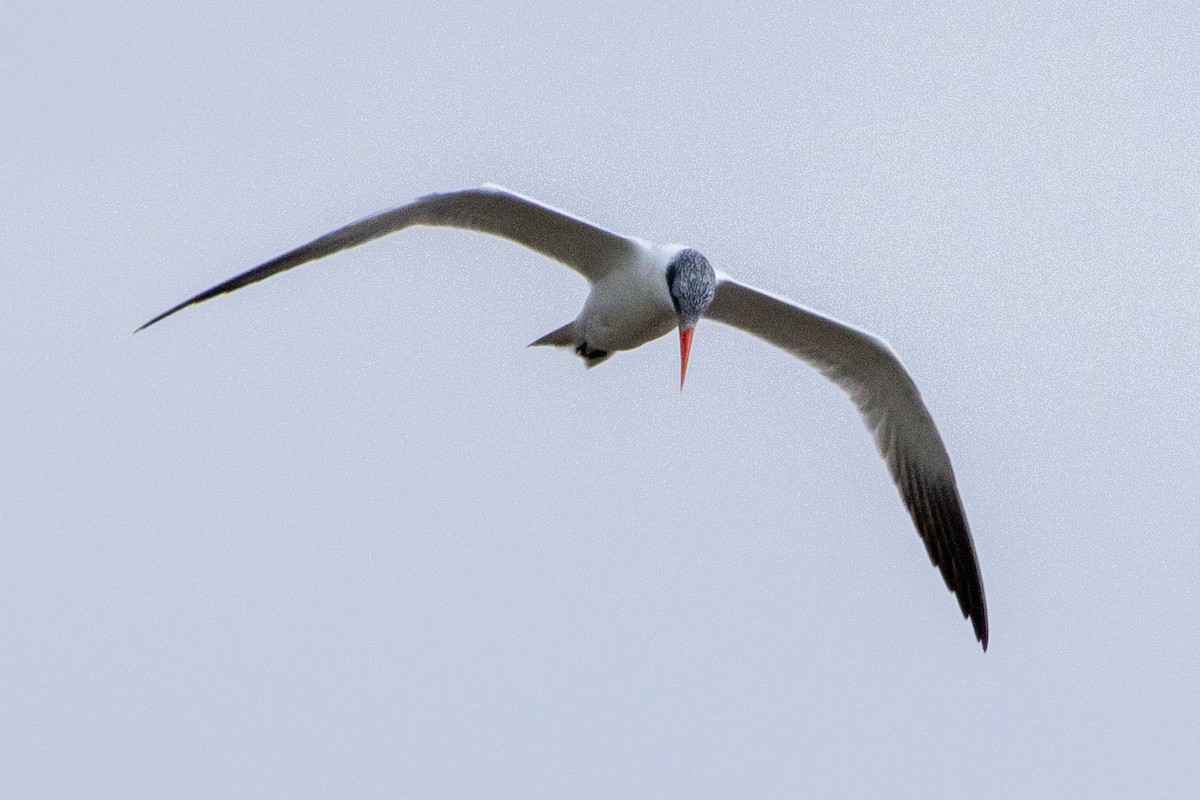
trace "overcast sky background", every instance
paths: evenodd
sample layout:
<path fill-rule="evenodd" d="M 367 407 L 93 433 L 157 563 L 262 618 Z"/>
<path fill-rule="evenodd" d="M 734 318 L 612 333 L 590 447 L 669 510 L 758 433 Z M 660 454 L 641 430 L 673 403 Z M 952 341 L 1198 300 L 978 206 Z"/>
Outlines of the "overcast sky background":
<path fill-rule="evenodd" d="M 1184 796 L 1200 783 L 1200 378 L 1200 143 L 1200 15 L 1193 4 L 777 4 L 619 3 L 600 9 L 545 5 L 5 2 L 0 7 L 0 789 L 5 798 L 280 797 Z M 737 331 L 702 323 L 682 396 L 674 336 L 585 371 L 573 355 L 523 346 L 577 314 L 587 288 L 572 272 L 507 242 L 444 229 L 408 231 L 198 307 L 134 337 L 136 325 L 199 290 L 348 221 L 424 194 L 492 181 L 627 233 L 697 246 L 721 270 L 879 333 L 898 350 L 926 398 L 954 460 L 986 586 L 993 637 L 984 655 L 926 554 L 852 404 L 815 372 Z"/>

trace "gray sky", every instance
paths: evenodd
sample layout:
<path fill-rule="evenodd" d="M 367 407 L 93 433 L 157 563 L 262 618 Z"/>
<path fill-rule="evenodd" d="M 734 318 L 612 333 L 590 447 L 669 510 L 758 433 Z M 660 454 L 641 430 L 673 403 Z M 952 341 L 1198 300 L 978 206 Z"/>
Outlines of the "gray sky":
<path fill-rule="evenodd" d="M 1200 783 L 1200 583 L 1197 368 L 1200 207 L 1200 15 L 1191 4 L 947 4 L 614 5 L 602 10 L 538 6 L 284 3 L 0 3 L 0 719 L 0 797 L 359 797 L 1180 796 Z M 427 192 L 495 181 L 626 233 L 699 247 L 719 269 L 879 333 L 902 355 L 936 417 L 956 467 L 987 589 L 993 637 L 983 655 L 924 550 L 850 402 L 813 371 L 745 335 L 710 324 L 698 330 L 687 391 L 679 395 L 677 343 L 670 336 L 586 373 L 572 355 L 523 346 L 576 314 L 587 289 L 571 272 L 506 242 L 450 231 L 409 231 L 185 312 L 133 338 L 135 326 L 190 294 L 343 223 Z"/>

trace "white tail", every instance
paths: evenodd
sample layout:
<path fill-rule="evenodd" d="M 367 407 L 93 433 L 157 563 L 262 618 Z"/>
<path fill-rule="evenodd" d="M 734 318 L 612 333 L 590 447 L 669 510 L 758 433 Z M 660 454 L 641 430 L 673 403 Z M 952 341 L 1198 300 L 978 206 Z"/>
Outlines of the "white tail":
<path fill-rule="evenodd" d="M 546 346 L 569 347 L 575 345 L 576 342 L 574 329 L 575 323 L 572 321 L 554 330 L 533 342 L 529 346 Z"/>

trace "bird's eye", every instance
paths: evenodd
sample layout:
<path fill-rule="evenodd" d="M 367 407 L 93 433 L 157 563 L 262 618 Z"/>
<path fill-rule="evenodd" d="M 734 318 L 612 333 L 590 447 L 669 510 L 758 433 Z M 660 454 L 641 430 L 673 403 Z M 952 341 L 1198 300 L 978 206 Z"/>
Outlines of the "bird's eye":
<path fill-rule="evenodd" d="M 671 263 L 666 270 L 666 279 L 668 287 L 670 299 L 677 313 L 679 313 L 679 301 L 675 291 L 675 286 L 678 269 L 676 263 Z"/>

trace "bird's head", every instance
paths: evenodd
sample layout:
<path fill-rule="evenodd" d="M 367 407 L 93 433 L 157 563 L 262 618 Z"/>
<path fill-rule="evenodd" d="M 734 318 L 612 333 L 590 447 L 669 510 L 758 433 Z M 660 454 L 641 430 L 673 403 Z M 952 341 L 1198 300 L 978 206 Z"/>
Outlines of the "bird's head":
<path fill-rule="evenodd" d="M 681 354 L 681 391 L 684 384 L 695 326 L 713 301 L 716 291 L 716 277 L 714 269 L 705 257 L 697 251 L 689 248 L 681 251 L 669 262 L 666 272 L 668 290 L 678 318 Z"/>

